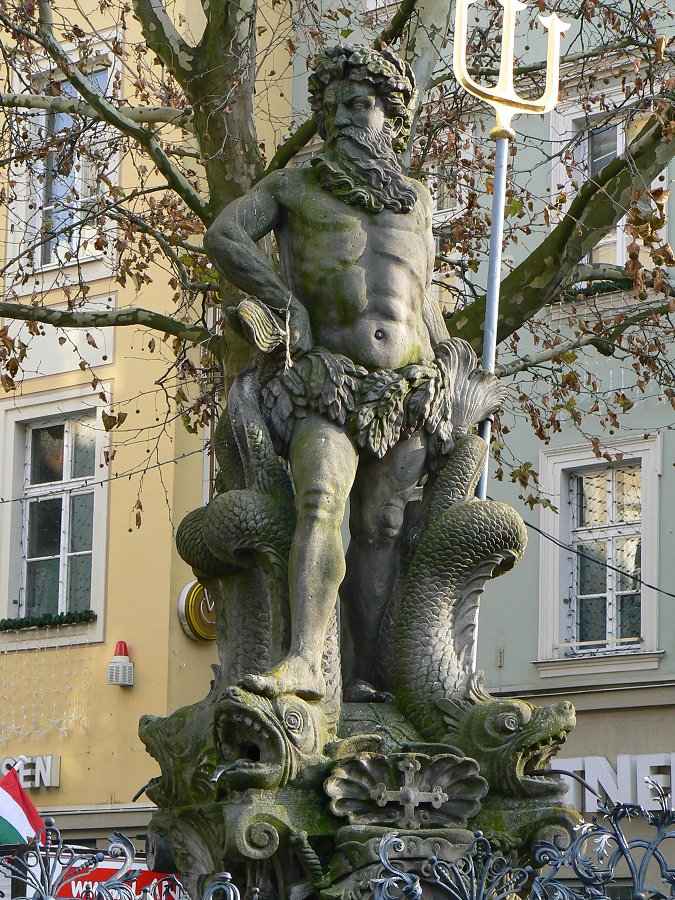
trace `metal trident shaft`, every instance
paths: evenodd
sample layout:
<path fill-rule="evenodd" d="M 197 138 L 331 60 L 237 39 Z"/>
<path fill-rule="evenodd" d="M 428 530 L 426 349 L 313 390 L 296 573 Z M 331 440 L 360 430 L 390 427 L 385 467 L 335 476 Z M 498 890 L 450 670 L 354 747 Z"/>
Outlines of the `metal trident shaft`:
<path fill-rule="evenodd" d="M 491 373 L 495 370 L 502 253 L 508 160 L 509 137 L 499 136 L 496 142 L 496 155 L 493 191 L 492 220 L 490 236 L 485 321 L 484 325 L 482 367 Z M 486 499 L 492 420 L 488 417 L 479 425 L 479 435 L 485 441 L 487 448 L 486 459 L 476 491 L 476 496 L 482 500 Z"/>
<path fill-rule="evenodd" d="M 498 80 L 495 88 L 483 87 L 470 76 L 467 65 L 468 8 L 475 0 L 457 0 L 453 65 L 455 77 L 466 91 L 492 106 L 496 113 L 496 125 L 489 134 L 496 142 L 496 151 L 485 319 L 482 364 L 487 371 L 495 372 L 499 299 L 509 142 L 517 137 L 510 124 L 513 117 L 517 113 L 541 114 L 552 111 L 557 101 L 559 86 L 559 68 L 561 36 L 570 27 L 554 13 L 538 17 L 548 32 L 548 43 L 545 90 L 539 99 L 523 98 L 516 92 L 513 81 L 515 34 L 517 13 L 527 7 L 518 0 L 499 0 L 504 9 L 503 19 L 504 25 Z M 491 421 L 487 419 L 480 424 L 479 432 L 488 447 L 486 461 L 476 493 L 479 499 L 486 499 Z"/>

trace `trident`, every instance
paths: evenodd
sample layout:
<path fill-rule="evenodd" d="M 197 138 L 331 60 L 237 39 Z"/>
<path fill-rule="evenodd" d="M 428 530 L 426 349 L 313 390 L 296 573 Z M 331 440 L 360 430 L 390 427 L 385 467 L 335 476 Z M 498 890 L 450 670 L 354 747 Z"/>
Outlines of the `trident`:
<path fill-rule="evenodd" d="M 482 87 L 468 73 L 466 55 L 468 35 L 468 8 L 475 0 L 457 0 L 453 64 L 454 74 L 461 86 L 469 93 L 492 106 L 496 113 L 496 124 L 489 136 L 496 141 L 496 155 L 492 211 L 492 226 L 489 248 L 489 260 L 482 365 L 488 372 L 494 372 L 495 366 L 500 279 L 509 142 L 517 137 L 511 126 L 512 117 L 518 113 L 539 114 L 550 112 L 556 105 L 559 87 L 559 69 L 561 37 L 569 27 L 555 13 L 538 17 L 548 33 L 546 80 L 545 90 L 538 100 L 526 99 L 517 94 L 513 82 L 515 31 L 517 14 L 527 6 L 519 0 L 499 0 L 504 10 L 504 27 L 498 79 L 496 87 Z M 479 432 L 488 447 L 486 460 L 476 494 L 479 499 L 486 499 L 491 419 L 487 419 L 480 424 Z"/>

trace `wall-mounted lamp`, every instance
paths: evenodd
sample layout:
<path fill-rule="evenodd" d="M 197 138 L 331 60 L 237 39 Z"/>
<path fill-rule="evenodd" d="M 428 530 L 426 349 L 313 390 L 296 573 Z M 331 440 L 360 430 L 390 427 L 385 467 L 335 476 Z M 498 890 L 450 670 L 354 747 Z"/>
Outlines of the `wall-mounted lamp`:
<path fill-rule="evenodd" d="M 108 672 L 107 683 L 112 685 L 131 686 L 134 684 L 134 665 L 130 660 L 127 645 L 125 641 L 118 641 L 116 644 L 113 658 L 108 667 Z"/>

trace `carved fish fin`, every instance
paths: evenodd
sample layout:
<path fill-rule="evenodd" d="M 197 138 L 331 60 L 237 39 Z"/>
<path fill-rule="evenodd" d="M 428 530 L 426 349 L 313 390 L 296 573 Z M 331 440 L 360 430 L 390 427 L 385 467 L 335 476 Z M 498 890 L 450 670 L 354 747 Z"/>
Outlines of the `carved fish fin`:
<path fill-rule="evenodd" d="M 478 670 L 470 676 L 466 689 L 467 697 L 475 703 L 485 702 L 489 702 L 495 699 L 488 691 L 485 685 L 485 674 L 483 670 Z"/>
<path fill-rule="evenodd" d="M 244 333 L 249 342 L 265 353 L 269 353 L 279 347 L 284 345 L 286 340 L 286 334 L 277 317 L 265 304 L 258 300 L 247 298 L 241 302 L 237 308 L 237 313 Z"/>
<path fill-rule="evenodd" d="M 478 703 L 494 701 L 484 684 L 484 670 L 477 670 L 470 675 L 463 689 L 448 697 L 439 699 L 436 704 L 442 714 L 446 725 L 449 730 L 442 740 L 450 742 L 459 738 L 462 724 L 469 711 Z"/>
<path fill-rule="evenodd" d="M 462 587 L 460 598 L 453 610 L 452 636 L 458 668 L 465 682 L 457 684 L 460 690 L 465 687 L 470 676 L 476 639 L 477 621 L 479 602 L 486 583 L 492 576 L 495 570 L 503 560 L 508 551 L 492 554 L 487 557 L 472 571 Z"/>
<path fill-rule="evenodd" d="M 443 738 L 444 742 L 452 743 L 459 738 L 463 721 L 473 706 L 473 702 L 463 698 L 459 693 L 450 697 L 442 698 L 437 701 L 436 705 L 443 715 L 444 720 L 449 732 Z"/>
<path fill-rule="evenodd" d="M 337 760 L 347 758 L 363 751 L 374 751 L 378 750 L 382 742 L 381 736 L 377 735 L 353 735 L 349 737 L 332 741 L 327 744 L 324 748 L 324 752 L 327 757 L 333 760 Z"/>
<path fill-rule="evenodd" d="M 233 382 L 228 395 L 228 411 L 234 436 L 244 469 L 246 486 L 267 493 L 284 494 L 290 502 L 293 497 L 292 485 L 288 473 L 277 456 L 266 424 L 261 413 L 258 378 L 254 369 L 248 368 L 239 373 Z"/>
<path fill-rule="evenodd" d="M 459 435 L 467 433 L 473 426 L 493 413 L 503 404 L 507 391 L 497 377 L 480 367 L 475 352 L 467 342 L 458 338 L 450 338 L 435 347 L 436 361 L 444 369 L 446 391 L 451 403 L 452 440 L 456 440 Z"/>

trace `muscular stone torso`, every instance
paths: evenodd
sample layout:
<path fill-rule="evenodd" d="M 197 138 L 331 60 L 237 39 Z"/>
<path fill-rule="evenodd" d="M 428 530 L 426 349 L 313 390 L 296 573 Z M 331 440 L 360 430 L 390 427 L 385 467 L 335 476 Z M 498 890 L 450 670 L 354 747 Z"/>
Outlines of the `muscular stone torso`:
<path fill-rule="evenodd" d="M 279 244 L 284 280 L 309 313 L 315 343 L 348 356 L 355 362 L 369 369 L 398 367 L 413 362 L 429 359 L 433 356 L 427 329 L 422 318 L 422 309 L 433 260 L 430 204 L 422 190 L 413 210 L 403 214 L 386 210 L 372 215 L 347 205 L 319 186 L 310 170 L 296 170 L 275 193 L 283 212 L 275 230 Z"/>

